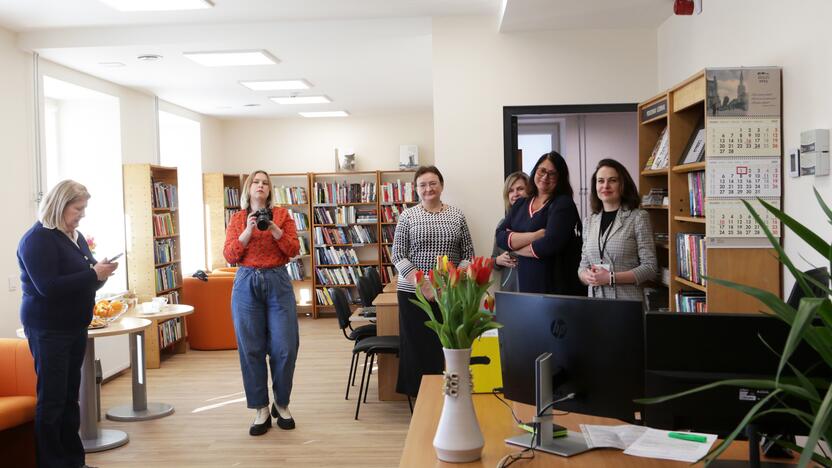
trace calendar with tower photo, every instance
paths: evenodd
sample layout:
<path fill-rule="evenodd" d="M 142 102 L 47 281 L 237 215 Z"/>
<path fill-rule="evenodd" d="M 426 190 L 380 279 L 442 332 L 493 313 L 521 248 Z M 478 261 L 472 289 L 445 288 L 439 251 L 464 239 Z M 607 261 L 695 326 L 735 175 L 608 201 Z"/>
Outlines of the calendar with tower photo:
<path fill-rule="evenodd" d="M 780 69 L 776 67 L 749 67 L 751 68 L 706 69 L 706 108 L 708 117 L 764 117 L 781 116 L 781 80 Z"/>

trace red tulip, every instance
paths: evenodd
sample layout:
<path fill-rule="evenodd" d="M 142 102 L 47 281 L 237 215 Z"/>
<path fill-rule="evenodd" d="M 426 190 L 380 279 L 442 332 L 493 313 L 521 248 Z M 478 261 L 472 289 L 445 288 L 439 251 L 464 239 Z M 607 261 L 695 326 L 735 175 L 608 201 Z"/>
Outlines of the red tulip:
<path fill-rule="evenodd" d="M 421 284 L 424 278 L 424 273 L 420 270 L 416 270 L 415 276 L 416 280 L 416 285 Z"/>
<path fill-rule="evenodd" d="M 438 287 L 438 283 L 436 279 L 434 270 L 429 270 L 428 274 L 430 282 L 433 287 Z"/>
<path fill-rule="evenodd" d="M 489 294 L 488 294 L 485 299 L 484 306 L 486 310 L 493 311 L 495 302 L 494 297 Z"/>
<path fill-rule="evenodd" d="M 460 278 L 460 271 L 454 266 L 452 262 L 449 262 L 448 269 L 449 286 L 454 287 L 458 282 Z"/>
<path fill-rule="evenodd" d="M 478 285 L 485 285 L 489 281 L 491 273 L 491 268 L 481 268 L 477 273 L 475 279 Z"/>

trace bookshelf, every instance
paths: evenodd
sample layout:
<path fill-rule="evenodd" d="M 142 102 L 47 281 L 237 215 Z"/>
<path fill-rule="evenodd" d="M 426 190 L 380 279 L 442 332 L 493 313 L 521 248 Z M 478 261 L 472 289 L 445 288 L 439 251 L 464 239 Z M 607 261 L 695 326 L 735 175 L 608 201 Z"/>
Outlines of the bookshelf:
<path fill-rule="evenodd" d="M 379 175 L 377 171 L 365 172 L 333 173 L 314 173 L 310 175 L 311 188 L 310 195 L 312 207 L 310 218 L 312 231 L 310 235 L 311 247 L 313 298 L 313 317 L 335 312 L 327 289 L 335 287 L 344 288 L 352 305 L 359 303 L 357 279 L 365 274 L 368 268 L 379 268 L 380 263 L 378 201 Z"/>
<path fill-rule="evenodd" d="M 238 174 L 206 173 L 203 176 L 203 192 L 206 220 L 206 259 L 211 270 L 228 266 L 223 255 L 226 228 L 231 215 L 240 210 L 240 190 L 243 176 Z"/>
<path fill-rule="evenodd" d="M 180 248 L 178 198 L 178 176 L 176 168 L 158 166 L 147 164 L 125 164 L 123 168 L 127 250 L 126 254 L 128 285 L 129 289 L 135 292 L 140 302 L 146 302 L 155 297 L 167 297 L 170 304 L 179 303 L 182 282 Z M 164 348 L 158 339 L 148 339 L 145 343 L 148 367 L 158 367 L 160 350 L 171 347 L 175 352 L 185 352 L 187 332 L 182 326 L 178 339 L 165 343 Z M 163 327 L 171 327 L 162 322 L 157 327 L 164 332 Z M 155 337 L 159 330 L 148 332 L 149 337 Z"/>
<path fill-rule="evenodd" d="M 660 209 L 652 203 L 646 206 L 655 233 L 664 234 L 656 242 L 660 267 L 668 269 L 669 279 L 666 285 L 654 285 L 667 290 L 668 309 L 680 313 L 677 296 L 700 298 L 688 300 L 688 304 L 701 301 L 709 312 L 749 312 L 762 310 L 764 306 L 754 299 L 731 289 L 706 282 L 702 276 L 706 275 L 755 287 L 780 295 L 781 269 L 774 250 L 766 246 L 766 241 L 750 235 L 728 238 L 722 230 L 726 217 L 724 210 L 717 221 L 713 215 L 719 203 L 725 203 L 724 196 L 706 198 L 709 189 L 706 174 L 717 174 L 720 166 L 738 164 L 745 168 L 746 158 L 756 165 L 753 154 L 747 157 L 739 145 L 735 155 L 722 154 L 725 135 L 720 129 L 729 125 L 748 126 L 752 116 L 732 114 L 716 108 L 727 104 L 712 97 L 721 91 L 709 77 L 709 70 L 703 70 L 668 90 L 639 104 L 639 160 L 642 170 L 639 176 L 639 191 L 642 196 L 665 189 L 670 203 Z M 668 133 L 668 166 L 658 170 L 645 167 L 665 126 Z M 702 122 L 705 122 L 704 161 L 681 163 L 691 148 Z M 763 159 L 775 165 L 775 179 L 782 180 L 782 150 L 777 142 Z M 782 121 L 779 113 L 768 117 L 769 122 L 777 121 L 772 130 L 777 141 L 782 133 Z M 756 195 L 737 195 L 727 201 L 733 203 L 741 199 L 755 199 Z M 782 192 L 778 181 L 776 190 L 768 193 L 779 202 Z M 777 90 L 776 103 L 780 105 L 779 69 L 764 69 L 776 70 Z M 732 84 L 737 91 L 737 99 L 746 92 L 740 79 L 740 85 Z M 749 69 L 734 69 L 746 80 L 750 77 Z M 664 111 L 647 115 L 648 109 L 655 109 L 663 101 Z M 742 140 L 754 145 L 754 134 Z M 712 190 L 722 186 L 711 184 Z M 733 218 L 729 211 L 726 218 Z"/>
<path fill-rule="evenodd" d="M 397 271 L 391 261 L 393 237 L 399 214 L 405 209 L 419 203 L 413 178 L 415 171 L 379 171 L 380 184 L 379 197 L 379 213 L 380 217 L 379 236 L 380 243 L 379 250 L 379 258 L 381 259 L 380 272 L 383 284 L 388 284 L 396 277 Z"/>
<path fill-rule="evenodd" d="M 315 316 L 313 289 L 313 272 L 311 257 L 311 218 L 310 189 L 310 175 L 306 173 L 278 173 L 270 175 L 274 190 L 273 198 L 275 205 L 288 209 L 295 222 L 300 246 L 300 252 L 286 267 L 292 280 L 293 288 L 297 302 L 297 314 L 309 314 Z"/>

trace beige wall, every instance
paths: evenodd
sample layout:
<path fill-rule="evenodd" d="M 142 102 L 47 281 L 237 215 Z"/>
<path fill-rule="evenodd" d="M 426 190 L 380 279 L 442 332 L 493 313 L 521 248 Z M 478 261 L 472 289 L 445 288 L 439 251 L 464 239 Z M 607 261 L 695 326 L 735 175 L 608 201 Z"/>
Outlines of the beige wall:
<path fill-rule="evenodd" d="M 0 76 L 0 120 L 0 158 L 6 177 L 0 188 L 4 199 L 8 201 L 4 216 L 4 227 L 0 232 L 0 294 L 0 337 L 14 337 L 15 329 L 20 326 L 19 311 L 21 294 L 19 288 L 19 269 L 16 256 L 16 250 L 20 237 L 31 225 L 35 217 L 34 190 L 33 133 L 32 77 L 31 56 L 19 51 L 15 45 L 15 35 L 0 28 L 0 65 L 2 69 Z M 16 285 L 16 291 L 9 291 L 8 284 L 10 280 Z"/>
<path fill-rule="evenodd" d="M 706 67 L 749 66 L 783 66 L 783 139 L 785 148 L 798 147 L 800 132 L 807 129 L 832 127 L 830 80 L 832 69 L 832 42 L 829 38 L 828 23 L 832 15 L 832 3 L 827 0 L 806 0 L 799 2 L 783 2 L 779 0 L 758 0 L 752 4 L 739 0 L 707 2 L 702 15 L 689 17 L 670 17 L 658 30 L 658 69 L 659 89 L 665 89 Z M 784 203 L 785 211 L 809 226 L 824 239 L 832 239 L 832 229 L 815 202 L 812 187 L 817 187 L 828 203 L 832 203 L 832 177 L 807 176 L 793 179 L 784 174 Z M 800 268 L 808 270 L 809 266 L 800 256 L 818 265 L 823 265 L 822 259 L 788 233 L 784 242 L 787 252 Z M 787 295 L 794 280 L 786 273 L 784 280 L 784 291 Z"/>
<path fill-rule="evenodd" d="M 248 173 L 258 167 L 271 172 L 333 172 L 335 168 L 334 148 L 350 147 L 355 151 L 357 170 L 398 170 L 399 146 L 403 144 L 417 144 L 419 148 L 419 159 L 422 164 L 433 164 L 433 122 L 431 112 L 424 113 L 341 118 L 317 119 L 288 118 L 284 119 L 247 119 L 227 120 L 222 122 L 224 166 L 222 170 L 227 173 Z"/>
<path fill-rule="evenodd" d="M 656 93 L 656 35 L 654 29 L 632 30 L 578 30 L 499 34 L 492 18 L 435 18 L 433 25 L 433 55 L 434 119 L 437 164 L 446 178 L 445 201 L 460 207 L 466 214 L 478 254 L 490 254 L 494 227 L 503 214 L 500 188 L 503 180 L 503 145 L 502 110 L 504 106 L 606 103 L 636 103 Z"/>

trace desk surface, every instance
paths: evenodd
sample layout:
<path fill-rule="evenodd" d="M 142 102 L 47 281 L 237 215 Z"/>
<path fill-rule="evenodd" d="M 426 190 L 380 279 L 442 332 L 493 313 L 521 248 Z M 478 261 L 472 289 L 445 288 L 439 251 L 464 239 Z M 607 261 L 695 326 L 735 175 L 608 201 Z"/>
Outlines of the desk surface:
<path fill-rule="evenodd" d="M 398 297 L 396 292 L 385 292 L 380 294 L 374 299 L 373 304 L 375 306 L 398 306 Z"/>
<path fill-rule="evenodd" d="M 507 453 L 518 453 L 522 449 L 505 444 L 504 438 L 524 433 L 515 427 L 509 409 L 490 394 L 474 394 L 474 404 L 485 442 L 481 461 L 464 464 L 453 464 L 441 462 L 436 458 L 432 443 L 443 405 L 443 395 L 441 391 L 441 376 L 427 375 L 423 377 L 399 467 L 494 467 Z M 570 466 L 593 467 L 689 467 L 688 463 L 629 456 L 617 449 L 597 449 L 569 458 L 564 458 L 539 452 L 535 453 L 534 459 L 518 462 L 515 466 L 526 468 Z M 573 413 L 557 417 L 557 423 L 577 431 L 579 424 L 598 424 L 615 425 L 623 423 L 617 420 Z M 747 459 L 747 442 L 735 442 L 722 457 L 728 459 Z M 527 405 L 513 403 L 520 419 L 533 415 L 533 408 Z"/>
<path fill-rule="evenodd" d="M 88 330 L 88 338 L 92 338 L 119 335 L 138 331 L 151 326 L 151 321 L 143 318 L 125 316 L 113 322 L 109 323 L 106 327 Z M 16 335 L 20 338 L 26 339 L 23 327 L 16 330 Z"/>

